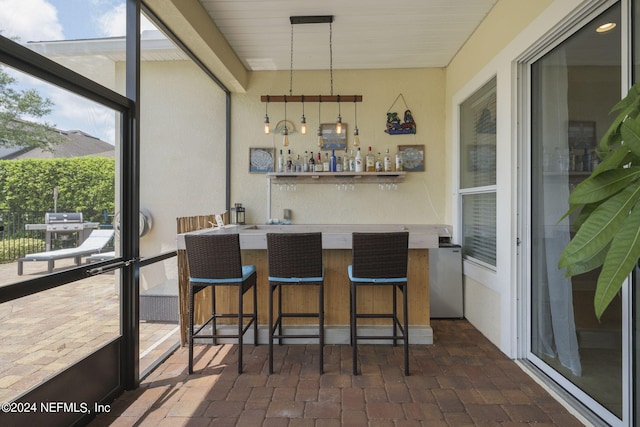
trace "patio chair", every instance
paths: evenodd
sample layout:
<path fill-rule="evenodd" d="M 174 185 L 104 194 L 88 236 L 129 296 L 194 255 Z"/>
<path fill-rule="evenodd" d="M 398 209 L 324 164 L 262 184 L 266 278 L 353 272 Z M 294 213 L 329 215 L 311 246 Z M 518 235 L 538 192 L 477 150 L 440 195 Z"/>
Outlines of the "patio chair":
<path fill-rule="evenodd" d="M 23 263 L 26 261 L 48 261 L 48 273 L 53 272 L 55 260 L 74 258 L 76 265 L 80 265 L 82 256 L 87 256 L 101 252 L 106 246 L 112 238 L 114 234 L 114 230 L 93 230 L 80 246 L 73 248 L 62 249 L 44 252 L 28 254 L 23 258 L 18 259 L 18 275 L 23 275 Z"/>

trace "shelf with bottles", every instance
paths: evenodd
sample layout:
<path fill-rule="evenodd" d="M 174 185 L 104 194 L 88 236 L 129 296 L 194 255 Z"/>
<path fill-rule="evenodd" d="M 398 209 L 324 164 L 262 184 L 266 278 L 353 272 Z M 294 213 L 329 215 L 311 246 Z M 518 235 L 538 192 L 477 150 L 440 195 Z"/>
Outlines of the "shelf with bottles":
<path fill-rule="evenodd" d="M 370 183 L 386 184 L 387 183 L 399 183 L 403 181 L 406 175 L 405 171 L 375 172 L 358 172 L 349 171 L 345 172 L 275 172 L 267 173 L 267 178 L 278 183 L 317 184 L 347 184 Z"/>

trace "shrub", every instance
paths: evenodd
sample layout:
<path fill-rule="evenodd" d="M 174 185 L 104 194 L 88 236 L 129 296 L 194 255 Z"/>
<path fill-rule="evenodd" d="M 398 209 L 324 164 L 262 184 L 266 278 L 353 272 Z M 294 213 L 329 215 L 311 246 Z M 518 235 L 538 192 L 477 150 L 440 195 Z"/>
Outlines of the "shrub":
<path fill-rule="evenodd" d="M 15 259 L 23 257 L 28 253 L 41 252 L 45 250 L 45 241 L 41 239 L 27 238 L 21 238 L 17 239 L 8 239 L 0 240 L 0 263 L 5 263 L 14 262 Z"/>

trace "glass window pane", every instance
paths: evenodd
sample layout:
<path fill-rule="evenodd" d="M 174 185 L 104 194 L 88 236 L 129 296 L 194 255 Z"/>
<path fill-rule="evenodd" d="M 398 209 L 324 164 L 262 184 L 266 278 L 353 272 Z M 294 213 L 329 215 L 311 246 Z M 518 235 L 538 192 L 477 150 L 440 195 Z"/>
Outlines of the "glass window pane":
<path fill-rule="evenodd" d="M 496 266 L 496 192 L 490 193 L 462 195 L 463 211 L 463 253 L 465 257 L 474 259 L 485 263 L 492 266 Z"/>
<path fill-rule="evenodd" d="M 79 261 L 84 263 L 91 255 L 114 256 L 117 244 L 112 222 L 116 207 L 116 161 L 121 137 L 115 133 L 122 115 L 106 107 L 0 64 L 0 103 L 5 107 L 0 117 L 0 263 L 11 263 L 12 267 L 0 280 L 4 284 L 23 280 L 73 266 Z M 77 258 L 51 252 L 60 249 L 81 251 Z M 50 263 L 46 257 L 59 258 Z"/>
<path fill-rule="evenodd" d="M 574 234 L 575 214 L 560 221 L 569 208 L 568 199 L 571 189 L 588 177 L 597 160 L 594 152 L 601 137 L 611 122 L 610 109 L 619 101 L 621 84 L 620 7 L 619 3 L 585 26 L 532 65 L 532 125 L 531 180 L 532 186 L 531 308 L 532 320 L 531 352 L 550 368 L 559 374 L 559 378 L 575 385 L 617 417 L 622 417 L 622 301 L 620 296 L 616 297 L 599 322 L 594 312 L 594 297 L 599 270 L 568 278 L 558 266 L 559 256 Z M 618 26 L 608 33 L 596 33 L 596 27 L 606 22 L 616 22 Z"/>
<path fill-rule="evenodd" d="M 120 299 L 118 275 L 113 273 L 106 273 L 5 303 L 0 304 L 0 376 L 2 380 L 0 388 L 0 401 L 7 402 L 42 383 L 52 376 L 59 373 L 120 335 Z M 15 264 L 0 264 L 0 279 L 12 274 Z"/>
<path fill-rule="evenodd" d="M 467 188 L 487 186 L 496 184 L 496 78 L 493 79 L 460 105 L 460 121 L 461 125 L 460 134 L 461 151 L 460 156 L 460 171 L 461 188 Z"/>
<path fill-rule="evenodd" d="M 140 240 L 140 256 L 149 257 L 176 249 L 176 218 L 195 215 L 223 213 L 226 205 L 226 94 L 196 63 L 158 29 L 143 31 L 140 82 L 141 97 L 140 108 L 140 205 L 153 217 L 152 226 Z M 140 270 L 140 374 L 172 345 L 180 341 L 178 322 L 178 269 L 176 257 L 146 266 Z"/>
<path fill-rule="evenodd" d="M 124 75 L 118 72 L 118 67 L 125 62 L 125 36 L 126 0 L 77 1 L 61 0 L 5 0 L 0 11 L 0 34 L 16 41 L 42 55 L 121 94 L 125 92 Z M 141 29 L 145 29 L 148 23 L 144 22 Z"/>

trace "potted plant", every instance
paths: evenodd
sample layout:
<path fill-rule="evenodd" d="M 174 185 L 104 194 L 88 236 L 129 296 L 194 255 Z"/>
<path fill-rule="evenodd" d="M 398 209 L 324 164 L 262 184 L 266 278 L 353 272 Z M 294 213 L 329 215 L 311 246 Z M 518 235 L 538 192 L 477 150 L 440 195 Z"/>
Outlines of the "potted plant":
<path fill-rule="evenodd" d="M 606 308 L 619 291 L 624 281 L 633 270 L 640 256 L 640 157 L 640 82 L 631 88 L 625 98 L 616 104 L 611 111 L 620 111 L 599 143 L 597 154 L 602 161 L 593 171 L 589 177 L 574 188 L 569 197 L 570 208 L 565 217 L 581 208 L 574 224 L 576 233 L 562 253 L 558 264 L 559 268 L 566 268 L 566 276 L 572 276 L 590 271 L 602 266 L 597 282 L 594 303 L 595 314 L 599 320 Z"/>

